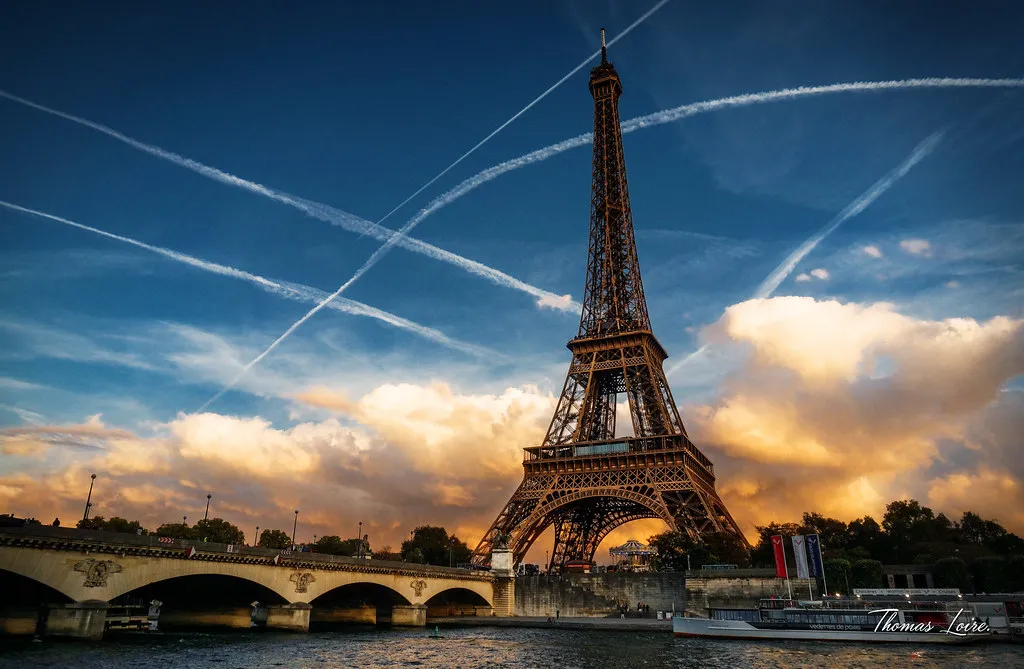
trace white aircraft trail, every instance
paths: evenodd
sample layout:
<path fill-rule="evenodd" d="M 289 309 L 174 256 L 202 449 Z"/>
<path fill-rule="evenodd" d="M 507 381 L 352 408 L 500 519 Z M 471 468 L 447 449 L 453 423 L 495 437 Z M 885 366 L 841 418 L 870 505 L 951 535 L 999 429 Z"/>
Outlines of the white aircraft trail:
<path fill-rule="evenodd" d="M 0 207 L 43 218 L 80 229 L 146 250 L 204 271 L 247 281 L 266 291 L 294 301 L 321 303 L 329 293 L 302 284 L 273 280 L 238 269 L 205 260 L 82 224 L 62 217 L 0 200 Z M 398 328 L 410 331 L 438 344 L 481 358 L 492 358 L 499 354 L 484 347 L 456 340 L 437 330 L 365 304 L 345 298 L 341 298 L 330 305 L 335 310 L 355 315 L 373 318 Z"/>
<path fill-rule="evenodd" d="M 506 121 L 427 182 L 377 221 L 375 226 L 379 225 L 406 204 L 429 187 L 481 147 L 505 128 L 555 90 L 595 58 L 601 54 L 601 48 L 592 54 Z M 662 7 L 670 0 L 661 0 L 606 44 L 610 46 L 627 35 L 635 28 L 645 21 Z"/>
<path fill-rule="evenodd" d="M 752 299 L 765 299 L 770 297 L 784 280 L 790 276 L 800 262 L 822 241 L 849 219 L 861 213 L 933 151 L 942 139 L 944 133 L 936 132 L 920 142 L 902 163 L 873 184 L 870 188 L 855 199 L 841 211 L 820 230 L 806 240 L 779 264 L 756 289 Z M 672 366 L 666 373 L 670 376 L 694 359 L 705 353 L 710 346 L 705 344 Z"/>
<path fill-rule="evenodd" d="M 303 324 L 365 274 L 403 238 L 429 216 L 430 212 L 422 211 L 402 226 L 400 230 L 391 233 L 384 243 L 369 257 L 353 276 L 323 301 L 315 306 L 294 323 L 262 352 L 246 365 L 231 383 L 226 386 L 200 407 L 199 412 L 203 411 L 230 389 L 247 374 L 250 369 L 261 361 Z M 539 102 L 587 64 L 591 60 L 602 53 L 605 46 L 603 43 L 602 48 L 586 59 L 468 151 L 389 212 L 374 224 L 373 229 L 414 197 L 431 185 L 515 120 Z M 626 35 L 669 1 L 662 0 L 608 43 L 609 46 Z M 547 306 L 555 306 L 560 302 L 564 305 L 572 300 L 555 297 L 553 301 L 540 300 L 540 304 Z M 602 42 L 604 42 L 604 34 L 602 30 Z"/>
<path fill-rule="evenodd" d="M 249 191 L 295 208 L 309 216 L 360 234 L 369 234 L 381 241 L 389 240 L 393 231 L 351 214 L 322 203 L 311 201 L 279 190 L 273 189 L 133 138 L 102 124 L 45 106 L 0 89 L 1 97 L 99 132 L 124 143 L 135 149 L 172 163 L 213 180 Z M 522 291 L 536 298 L 539 305 L 577 312 L 581 306 L 567 295 L 561 296 L 528 284 L 498 270 L 419 240 L 403 237 L 397 243 L 405 248 L 454 265 L 502 286 Z"/>
<path fill-rule="evenodd" d="M 689 116 L 721 109 L 838 93 L 917 89 L 970 88 L 1024 88 L 1024 79 L 962 78 L 921 78 L 901 80 L 843 83 L 753 93 L 688 104 L 625 121 L 621 126 L 624 133 L 673 122 Z M 252 182 L 127 136 L 107 126 L 48 107 L 1 90 L 1 97 L 95 130 L 135 148 L 226 184 L 245 189 L 298 209 L 310 216 L 360 234 L 367 234 L 381 241 L 390 239 L 394 231 L 328 205 L 299 197 Z M 560 296 L 528 284 L 498 270 L 419 240 L 403 236 L 395 243 L 404 248 L 453 265 L 503 286 L 527 293 L 537 300 L 538 305 L 578 313 L 581 306 L 568 295 Z M 506 173 L 546 159 L 565 151 L 592 143 L 592 135 L 588 132 L 485 169 L 436 198 L 416 215 L 425 218 L 481 185 Z"/>

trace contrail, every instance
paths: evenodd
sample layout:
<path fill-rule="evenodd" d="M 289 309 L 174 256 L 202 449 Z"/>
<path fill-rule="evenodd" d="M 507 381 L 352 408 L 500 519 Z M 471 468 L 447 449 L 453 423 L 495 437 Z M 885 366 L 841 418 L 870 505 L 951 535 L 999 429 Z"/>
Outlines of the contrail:
<path fill-rule="evenodd" d="M 845 92 L 861 92 L 925 88 L 1024 88 L 1024 79 L 958 78 L 921 78 L 901 80 L 843 83 L 813 87 L 803 87 L 747 94 L 688 104 L 625 121 L 621 126 L 624 133 L 672 122 L 686 117 L 719 109 Z M 360 234 L 367 234 L 381 241 L 390 240 L 393 231 L 346 212 L 252 182 L 127 136 L 107 126 L 48 107 L 1 90 L 0 96 L 100 132 L 140 150 L 226 184 L 245 189 L 298 209 L 310 216 Z M 502 286 L 522 291 L 536 298 L 538 305 L 577 313 L 582 306 L 568 295 L 560 296 L 528 284 L 498 270 L 414 238 L 402 237 L 395 243 L 406 249 L 459 267 Z M 592 142 L 592 135 L 588 132 L 485 169 L 434 199 L 419 215 L 425 218 L 479 186 L 509 172 Z"/>
<path fill-rule="evenodd" d="M 601 54 L 601 48 L 592 54 L 519 111 L 471 148 L 377 221 L 375 227 L 381 223 L 455 167 L 495 136 L 564 83 L 595 58 Z M 614 38 L 607 42 L 607 46 L 610 46 L 627 35 L 667 3 L 670 0 L 660 0 L 657 4 L 636 20 Z"/>
<path fill-rule="evenodd" d="M 231 383 L 226 386 L 199 408 L 198 412 L 202 412 L 232 387 L 247 374 L 249 370 L 267 356 L 305 322 L 342 293 L 368 271 L 395 246 L 398 242 L 430 215 L 430 211 L 422 210 L 418 214 L 404 224 L 400 230 L 391 233 L 387 239 L 364 263 L 353 276 L 322 302 L 311 309 L 304 316 L 294 323 L 262 352 L 246 365 Z M 531 108 L 586 65 L 591 60 L 602 53 L 599 49 L 522 109 L 401 203 L 374 224 L 373 229 L 405 204 L 432 184 L 524 113 Z M 607 44 L 610 45 L 627 34 L 669 1 L 662 0 Z M 567 301 L 556 296 L 554 301 L 563 303 Z M 555 306 L 540 300 L 546 306 Z"/>
<path fill-rule="evenodd" d="M 855 199 L 841 211 L 824 227 L 805 241 L 780 263 L 756 289 L 751 299 L 765 299 L 771 296 L 783 281 L 790 276 L 798 264 L 822 241 L 847 220 L 861 213 L 933 151 L 942 139 L 944 132 L 936 132 L 921 141 L 902 163 L 873 184 L 870 188 Z M 670 376 L 691 361 L 705 353 L 710 345 L 704 344 L 699 349 L 685 357 L 670 368 L 666 374 Z"/>
<path fill-rule="evenodd" d="M 360 234 L 369 234 L 381 241 L 389 240 L 393 231 L 344 211 L 264 186 L 153 145 L 135 139 L 105 125 L 45 106 L 0 89 L 1 97 L 94 130 L 122 142 L 135 149 L 190 170 L 200 175 L 224 184 L 250 191 L 299 210 L 309 216 Z M 560 296 L 528 284 L 498 270 L 419 240 L 403 237 L 397 243 L 407 249 L 459 267 L 502 286 L 522 291 L 537 299 L 537 305 L 576 312 L 582 307 L 568 295 Z"/>
<path fill-rule="evenodd" d="M 0 206 L 16 211 L 61 223 L 143 249 L 204 271 L 247 281 L 266 291 L 293 301 L 321 303 L 329 294 L 325 292 L 305 285 L 290 282 L 273 280 L 238 269 L 208 261 L 85 225 L 62 217 L 0 200 Z M 456 340 L 437 330 L 365 304 L 345 298 L 341 298 L 329 304 L 332 308 L 345 313 L 373 318 L 398 328 L 410 331 L 438 344 L 481 358 L 493 359 L 500 354 L 487 348 Z"/>
<path fill-rule="evenodd" d="M 932 88 L 1024 88 L 1024 79 L 952 78 L 924 78 L 888 81 L 842 83 L 813 87 L 802 87 L 739 95 L 684 105 L 621 122 L 621 132 L 627 133 L 676 121 L 686 117 L 732 107 L 737 107 L 837 93 Z M 586 133 L 531 152 L 490 167 L 469 178 L 437 197 L 417 215 L 424 217 L 428 216 L 480 186 L 506 173 L 547 159 L 563 152 L 592 143 L 592 133 Z"/>
<path fill-rule="evenodd" d="M 839 213 L 823 228 L 817 233 L 809 238 L 796 249 L 777 267 L 769 275 L 758 287 L 753 297 L 758 300 L 770 297 L 782 282 L 792 273 L 799 262 L 805 257 L 823 240 L 847 220 L 859 214 L 874 202 L 896 182 L 904 176 L 919 162 L 930 154 L 942 139 L 943 132 L 938 132 L 931 135 L 917 145 L 909 157 L 900 165 L 880 179 Z"/>

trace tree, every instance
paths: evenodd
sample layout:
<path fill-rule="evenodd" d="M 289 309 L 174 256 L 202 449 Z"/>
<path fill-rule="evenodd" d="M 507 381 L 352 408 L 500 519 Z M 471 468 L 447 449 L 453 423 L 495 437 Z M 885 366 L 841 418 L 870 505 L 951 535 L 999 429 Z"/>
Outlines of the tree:
<path fill-rule="evenodd" d="M 1010 580 L 1007 571 L 1007 559 L 1000 557 L 982 557 L 974 561 L 970 566 L 970 572 L 973 579 L 973 591 L 985 593 L 1008 592 Z"/>
<path fill-rule="evenodd" d="M 773 522 L 768 525 L 755 527 L 759 535 L 759 541 L 751 553 L 751 560 L 755 566 L 766 567 L 774 565 L 774 552 L 771 542 L 771 537 L 775 535 L 781 535 L 786 538 L 799 534 L 805 534 L 804 528 L 800 525 L 795 523 L 779 523 Z M 793 562 L 787 558 L 791 555 L 791 550 L 786 550 L 787 563 Z"/>
<path fill-rule="evenodd" d="M 840 591 L 844 594 L 849 595 L 851 588 L 850 586 L 851 564 L 849 560 L 837 558 L 824 559 L 823 565 L 825 576 L 825 580 L 831 587 L 833 592 Z"/>
<path fill-rule="evenodd" d="M 190 540 L 196 538 L 194 528 L 190 528 L 183 522 L 181 523 L 167 523 L 160 526 L 156 529 L 155 534 L 165 537 L 177 539 L 185 539 Z"/>
<path fill-rule="evenodd" d="M 684 571 L 688 568 L 698 569 L 707 564 L 734 564 L 740 567 L 747 567 L 750 563 L 749 551 L 736 536 L 725 532 L 716 532 L 704 536 L 701 541 L 694 541 L 684 532 L 669 531 L 649 537 L 648 543 L 658 553 L 654 565 L 655 569 L 662 571 Z"/>
<path fill-rule="evenodd" d="M 286 549 L 290 548 L 292 544 L 291 539 L 286 533 L 280 530 L 272 529 L 264 529 L 260 534 L 258 546 L 267 548 L 278 549 Z"/>
<path fill-rule="evenodd" d="M 327 535 L 317 539 L 313 546 L 315 552 L 333 555 L 346 556 L 355 556 L 359 551 L 359 540 L 353 538 L 342 540 L 339 536 L 333 535 Z M 368 554 L 368 544 L 364 549 L 364 554 Z"/>
<path fill-rule="evenodd" d="M 196 537 L 211 542 L 227 544 L 242 544 L 244 541 L 244 533 L 241 529 L 225 520 L 220 518 L 213 518 L 211 519 L 204 519 L 197 522 L 194 529 Z"/>
<path fill-rule="evenodd" d="M 93 530 L 104 530 L 106 522 L 103 516 L 95 516 L 91 518 L 78 520 L 76 527 L 80 529 Z"/>
<path fill-rule="evenodd" d="M 692 552 L 694 545 L 687 534 L 674 531 L 669 531 L 651 536 L 648 540 L 648 545 L 657 552 L 652 566 L 658 571 L 681 572 L 687 569 L 687 557 L 689 556 L 692 564 L 693 557 Z M 694 565 L 694 568 L 699 568 L 699 565 Z"/>
<path fill-rule="evenodd" d="M 935 585 L 940 588 L 957 588 L 964 592 L 969 591 L 969 573 L 965 561 L 957 557 L 951 557 L 938 560 L 933 565 Z"/>
<path fill-rule="evenodd" d="M 396 561 L 401 559 L 401 554 L 393 551 L 390 545 L 386 545 L 379 550 L 373 552 L 372 555 L 373 559 Z"/>
<path fill-rule="evenodd" d="M 879 541 L 882 535 L 882 529 L 878 522 L 870 516 L 865 516 L 850 522 L 847 526 L 847 536 L 846 545 L 849 555 L 853 558 L 853 550 L 861 550 L 857 557 L 869 557 L 875 554 L 879 547 Z M 863 555 L 863 551 L 867 551 L 867 555 Z"/>
<path fill-rule="evenodd" d="M 453 535 L 448 535 L 446 528 L 435 526 L 421 526 L 414 529 L 412 539 L 403 542 L 401 552 L 402 558 L 411 562 L 417 562 L 415 552 L 418 548 L 423 563 L 445 566 L 468 562 L 472 556 L 472 552 L 465 543 Z"/>
<path fill-rule="evenodd" d="M 864 559 L 855 561 L 851 564 L 850 575 L 851 587 L 856 588 L 877 588 L 882 586 L 883 574 L 883 567 L 881 561 Z"/>
<path fill-rule="evenodd" d="M 847 547 L 848 537 L 848 524 L 838 519 L 824 517 L 817 513 L 803 513 L 803 527 L 807 534 L 818 534 L 822 551 L 831 552 L 839 551 Z"/>

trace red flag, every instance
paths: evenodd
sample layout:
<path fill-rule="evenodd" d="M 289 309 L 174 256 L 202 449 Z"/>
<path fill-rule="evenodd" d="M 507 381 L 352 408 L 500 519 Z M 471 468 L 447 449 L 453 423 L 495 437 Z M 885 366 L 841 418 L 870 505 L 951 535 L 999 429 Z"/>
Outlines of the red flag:
<path fill-rule="evenodd" d="M 280 553 L 273 558 L 273 564 L 276 565 L 280 564 L 281 557 Z"/>
<path fill-rule="evenodd" d="M 774 555 L 776 571 L 776 577 L 781 578 L 788 578 L 788 571 L 786 563 L 783 538 L 782 535 L 774 535 L 771 538 Z"/>
<path fill-rule="evenodd" d="M 197 552 L 194 546 L 189 546 L 189 547 L 186 552 L 186 558 L 192 558 L 196 553 Z"/>

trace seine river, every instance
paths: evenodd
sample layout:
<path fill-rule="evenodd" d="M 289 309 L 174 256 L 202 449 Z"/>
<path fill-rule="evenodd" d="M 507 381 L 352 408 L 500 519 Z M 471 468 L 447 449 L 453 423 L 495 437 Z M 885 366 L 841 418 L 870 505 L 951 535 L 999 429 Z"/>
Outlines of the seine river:
<path fill-rule="evenodd" d="M 580 669 L 596 667 L 709 668 L 828 667 L 832 669 L 882 667 L 889 669 L 933 667 L 981 667 L 1003 668 L 1024 666 L 1024 646 L 994 645 L 954 648 L 902 645 L 875 646 L 820 643 L 729 642 L 675 639 L 669 632 L 652 633 L 552 630 L 512 628 L 443 628 L 440 639 L 430 638 L 427 631 L 373 631 L 317 633 L 298 635 L 241 632 L 236 634 L 167 634 L 109 639 L 99 643 L 21 642 L 0 648 L 0 667 L 31 667 L 128 669 L 183 668 L 252 669 L 262 667 L 286 667 L 290 669 L 369 669 L 379 667 L 494 667 Z"/>

